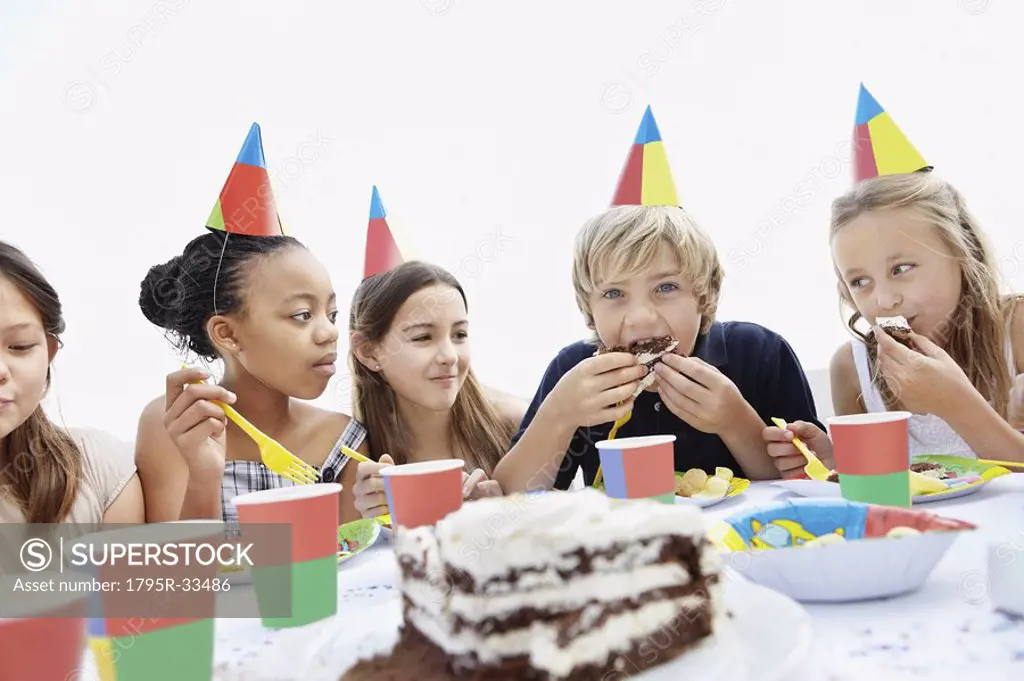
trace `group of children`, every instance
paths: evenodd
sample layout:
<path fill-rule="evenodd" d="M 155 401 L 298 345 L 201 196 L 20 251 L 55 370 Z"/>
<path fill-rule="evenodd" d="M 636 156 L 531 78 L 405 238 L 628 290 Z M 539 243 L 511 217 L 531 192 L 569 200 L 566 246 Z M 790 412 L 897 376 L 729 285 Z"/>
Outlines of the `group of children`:
<path fill-rule="evenodd" d="M 465 498 L 568 487 L 581 468 L 585 484 L 592 484 L 599 466 L 596 443 L 608 437 L 613 423 L 630 415 L 617 435 L 673 434 L 677 469 L 729 467 L 754 480 L 801 475 L 804 460 L 791 442 L 797 435 L 831 465 L 831 445 L 798 358 L 783 337 L 757 324 L 715 319 L 724 273 L 712 239 L 680 208 L 659 131 L 648 108 L 620 179 L 612 207 L 588 221 L 576 236 L 572 270 L 577 303 L 592 337 L 563 348 L 550 363 L 530 404 L 484 385 L 471 369 L 468 305 L 463 288 L 452 274 L 427 262 L 403 262 L 374 189 L 363 279 L 348 306 L 349 366 L 353 389 L 353 416 L 312 406 L 336 371 L 339 305 L 327 270 L 298 240 L 284 233 L 270 189 L 258 126 L 253 126 L 202 233 L 170 262 L 152 267 L 141 285 L 139 308 L 188 355 L 224 363 L 220 380 L 193 366 L 169 374 L 164 393 L 141 411 L 134 453 L 106 434 L 91 429 L 65 429 L 49 421 L 41 405 L 64 326 L 58 295 L 24 254 L 5 243 L 0 248 L 0 520 L 137 522 L 236 517 L 232 498 L 241 493 L 293 484 L 263 466 L 257 445 L 228 419 L 220 403 L 230 404 L 255 426 L 320 471 L 322 481 L 342 483 L 341 521 L 387 513 L 381 467 L 431 459 L 463 459 Z M 932 170 L 863 86 L 855 131 L 855 185 L 833 203 L 830 240 L 840 296 L 853 339 L 835 351 L 830 381 L 837 415 L 901 409 L 910 410 L 911 451 L 1024 460 L 1018 375 L 1024 374 L 1024 316 L 1020 297 L 1001 294 L 991 251 L 959 193 Z M 649 370 L 632 352 L 596 352 L 666 335 L 679 342 L 653 369 L 655 379 L 639 390 Z M 878 318 L 904 316 L 913 330 L 911 349 L 877 330 Z M 351 464 L 343 448 L 354 449 L 375 462 Z M 787 428 L 770 426 L 772 416 L 786 420 Z"/>

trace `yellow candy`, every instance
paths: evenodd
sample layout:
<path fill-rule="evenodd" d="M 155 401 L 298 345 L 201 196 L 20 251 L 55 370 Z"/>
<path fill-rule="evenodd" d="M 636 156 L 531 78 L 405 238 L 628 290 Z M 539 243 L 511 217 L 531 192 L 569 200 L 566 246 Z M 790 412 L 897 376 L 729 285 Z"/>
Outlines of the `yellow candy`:
<path fill-rule="evenodd" d="M 715 472 L 715 477 L 722 479 L 726 481 L 730 481 L 734 477 L 734 473 L 730 468 L 726 467 L 716 467 Z"/>

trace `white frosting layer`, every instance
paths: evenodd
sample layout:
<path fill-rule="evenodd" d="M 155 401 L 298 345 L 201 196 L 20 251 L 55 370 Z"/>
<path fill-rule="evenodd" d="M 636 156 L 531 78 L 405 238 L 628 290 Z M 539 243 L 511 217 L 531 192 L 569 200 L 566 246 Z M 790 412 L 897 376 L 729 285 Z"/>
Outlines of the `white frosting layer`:
<path fill-rule="evenodd" d="M 697 594 L 676 599 L 651 602 L 637 609 L 619 613 L 606 619 L 602 626 L 575 637 L 564 647 L 558 647 L 558 626 L 549 622 L 534 622 L 530 626 L 484 637 L 469 628 L 454 634 L 445 620 L 436 618 L 414 607 L 409 614 L 411 624 L 450 655 L 475 654 L 483 665 L 493 665 L 508 657 L 529 656 L 532 665 L 557 677 L 568 675 L 576 666 L 605 664 L 611 656 L 627 652 L 635 642 L 663 631 L 667 635 L 688 626 L 687 613 L 701 606 L 705 599 Z M 600 615 L 604 607 L 596 605 L 587 608 L 580 617 L 580 624 L 590 626 Z"/>
<path fill-rule="evenodd" d="M 554 614 L 578 609 L 591 602 L 608 603 L 634 598 L 649 591 L 686 585 L 692 580 L 685 567 L 677 563 L 665 563 L 644 567 L 628 574 L 588 574 L 553 588 L 545 588 L 494 595 L 477 595 L 454 591 L 448 599 L 445 615 L 454 615 L 470 623 L 478 623 L 489 618 L 501 618 L 526 608 L 531 608 Z M 405 593 L 410 600 L 426 612 L 439 615 L 443 612 L 440 603 L 445 598 L 433 584 L 420 580 L 407 584 Z"/>
<path fill-rule="evenodd" d="M 573 638 L 566 647 L 559 647 L 554 636 L 538 637 L 531 653 L 531 663 L 537 668 L 545 670 L 555 677 L 566 676 L 575 668 L 580 666 L 605 664 L 610 656 L 627 653 L 636 641 L 664 631 L 666 636 L 687 626 L 686 613 L 699 607 L 705 601 L 702 596 L 690 595 L 679 599 L 651 602 L 638 609 L 620 613 L 607 619 L 599 629 L 595 629 Z M 580 621 L 587 616 L 586 611 Z"/>
<path fill-rule="evenodd" d="M 681 536 L 698 540 L 703 534 L 704 525 L 700 509 L 692 505 L 671 505 L 650 501 L 638 501 L 621 504 L 614 508 L 605 493 L 590 488 L 577 492 L 549 492 L 541 494 L 486 498 L 468 503 L 438 523 L 435 528 L 423 527 L 399 533 L 395 548 L 400 555 L 412 555 L 418 562 L 422 545 L 436 531 L 440 560 L 469 574 L 478 585 L 506 576 L 510 571 L 538 567 L 548 572 L 575 569 L 579 561 L 570 554 L 580 549 L 589 552 L 607 549 L 614 545 L 635 546 L 636 542 L 660 537 Z M 632 559 L 615 557 L 613 569 L 620 569 Z M 541 572 L 534 584 L 539 585 L 551 580 Z M 516 588 L 531 588 L 525 583 Z"/>

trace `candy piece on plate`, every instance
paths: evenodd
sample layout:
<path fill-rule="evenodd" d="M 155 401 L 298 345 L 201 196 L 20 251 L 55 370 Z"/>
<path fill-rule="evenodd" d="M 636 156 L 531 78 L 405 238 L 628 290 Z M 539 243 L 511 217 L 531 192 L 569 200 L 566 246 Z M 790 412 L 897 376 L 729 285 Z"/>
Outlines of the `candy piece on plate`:
<path fill-rule="evenodd" d="M 693 495 L 696 498 L 719 498 L 723 497 L 727 494 L 729 487 L 729 482 L 716 476 L 708 478 L 707 482 L 702 490 Z"/>

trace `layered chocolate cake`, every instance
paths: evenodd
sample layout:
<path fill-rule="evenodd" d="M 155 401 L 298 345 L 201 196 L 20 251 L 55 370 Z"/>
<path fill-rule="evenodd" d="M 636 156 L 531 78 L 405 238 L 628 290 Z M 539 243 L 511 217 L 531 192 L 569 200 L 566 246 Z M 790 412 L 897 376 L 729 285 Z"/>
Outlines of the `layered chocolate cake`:
<path fill-rule="evenodd" d="M 876 319 L 877 325 L 891 337 L 901 344 L 909 348 L 913 349 L 913 345 L 911 337 L 912 330 L 906 318 L 899 316 L 894 317 L 881 317 Z"/>
<path fill-rule="evenodd" d="M 616 673 L 630 675 L 673 659 L 712 634 L 713 622 L 719 610 L 718 579 L 719 556 L 704 537 L 700 509 L 689 505 L 668 506 L 646 501 L 619 503 L 590 488 L 580 491 L 492 498 L 471 502 L 436 525 L 397 533 L 396 550 L 400 563 L 404 618 L 403 635 L 391 656 L 363 662 L 345 676 L 346 680 L 387 678 L 403 665 L 411 678 L 441 679 L 437 668 L 441 659 L 450 678 L 566 680 L 601 679 Z"/>
<path fill-rule="evenodd" d="M 608 347 L 601 345 L 595 354 L 599 355 L 614 352 L 626 352 L 636 355 L 640 363 L 645 365 L 648 369 L 648 373 L 641 381 L 633 396 L 635 398 L 642 392 L 653 384 L 655 377 L 653 370 L 654 365 L 661 361 L 663 356 L 675 350 L 680 342 L 671 336 L 662 336 L 635 342 L 627 346 L 618 346 Z"/>

